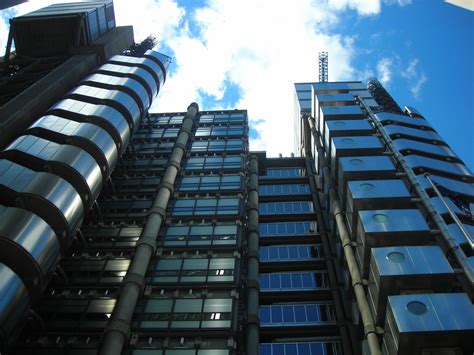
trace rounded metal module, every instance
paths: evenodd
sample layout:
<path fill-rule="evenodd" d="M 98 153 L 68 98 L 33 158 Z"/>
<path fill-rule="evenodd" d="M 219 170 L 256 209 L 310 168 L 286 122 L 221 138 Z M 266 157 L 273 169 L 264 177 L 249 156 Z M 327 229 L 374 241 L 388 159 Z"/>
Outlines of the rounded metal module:
<path fill-rule="evenodd" d="M 48 113 L 80 122 L 87 122 L 95 124 L 106 130 L 114 140 L 117 146 L 118 151 L 121 154 L 127 145 L 130 137 L 130 130 L 128 122 L 120 112 L 113 108 L 105 105 L 98 105 L 77 100 L 71 99 L 63 99 L 54 105 L 49 109 Z"/>
<path fill-rule="evenodd" d="M 163 83 L 162 74 L 162 70 L 158 63 L 151 59 L 144 57 L 138 57 L 119 55 L 115 55 L 109 59 L 109 63 L 128 66 L 133 67 L 137 67 L 142 68 L 149 72 L 155 80 L 156 86 L 156 92 L 160 91 L 160 88 Z"/>
<path fill-rule="evenodd" d="M 36 214 L 52 227 L 58 237 L 63 251 L 68 247 L 78 228 L 84 216 L 84 210 L 80 196 L 71 184 L 65 180 L 53 174 L 44 172 L 36 172 L 16 163 L 4 159 L 0 159 L 0 203 L 9 206 L 15 206 L 23 208 Z"/>
<path fill-rule="evenodd" d="M 41 218 L 29 211 L 13 207 L 6 207 L 0 204 L 0 260 L 15 272 L 23 281 L 31 296 L 32 300 L 37 299 L 41 294 L 50 278 L 57 267 L 61 255 L 60 245 L 57 236 L 49 225 Z"/>
<path fill-rule="evenodd" d="M 5 354 L 8 347 L 14 343 L 19 332 L 18 331 L 30 307 L 30 302 L 28 293 L 26 288 L 19 276 L 13 272 L 10 268 L 2 263 L 0 263 L 0 353 Z"/>
<path fill-rule="evenodd" d="M 150 72 L 142 68 L 138 67 L 108 63 L 106 63 L 99 68 L 96 72 L 97 73 L 112 75 L 120 77 L 129 77 L 134 79 L 140 82 L 144 86 L 147 91 L 150 102 L 153 101 L 157 94 L 157 89 L 156 82 Z"/>
<path fill-rule="evenodd" d="M 89 209 L 99 195 L 102 184 L 102 175 L 99 167 L 97 163 L 89 153 L 77 147 L 70 145 L 61 145 L 39 137 L 28 135 L 19 137 L 8 147 L 4 151 L 0 152 L 0 158 L 8 159 L 15 162 L 37 171 L 45 171 L 50 172 L 63 178 L 76 188 L 81 197 L 85 210 Z"/>
<path fill-rule="evenodd" d="M 160 82 L 163 84 L 166 80 L 166 76 L 168 67 L 171 62 L 171 57 L 165 55 L 156 51 L 152 50 L 147 50 L 143 56 L 143 57 L 151 59 L 155 61 L 160 67 L 162 71 L 162 75 L 159 75 L 160 79 Z"/>
<path fill-rule="evenodd" d="M 150 107 L 150 99 L 146 88 L 141 82 L 130 77 L 122 77 L 111 75 L 98 73 L 94 73 L 86 77 L 80 84 L 106 89 L 114 89 L 122 91 L 128 94 L 133 98 L 140 108 L 142 114 Z"/>
<path fill-rule="evenodd" d="M 65 95 L 65 98 L 70 98 L 95 104 L 102 104 L 110 106 L 119 111 L 126 119 L 131 130 L 134 131 L 140 122 L 141 114 L 139 107 L 133 98 L 128 94 L 119 90 L 98 88 L 86 85 L 80 85 Z"/>
<path fill-rule="evenodd" d="M 60 144 L 69 144 L 82 149 L 90 154 L 96 161 L 100 168 L 104 182 L 108 179 L 116 164 L 118 157 L 118 153 L 116 145 L 114 141 L 107 131 L 96 125 L 91 123 L 79 122 L 52 115 L 48 115 L 42 117 L 26 130 L 26 134 L 35 135 Z"/>

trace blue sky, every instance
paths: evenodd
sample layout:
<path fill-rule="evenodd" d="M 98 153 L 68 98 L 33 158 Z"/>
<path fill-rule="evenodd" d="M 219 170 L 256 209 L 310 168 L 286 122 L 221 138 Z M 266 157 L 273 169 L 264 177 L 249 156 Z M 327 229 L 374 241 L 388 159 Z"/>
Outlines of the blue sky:
<path fill-rule="evenodd" d="M 251 126 L 251 149 L 266 149 L 271 157 L 281 153 L 287 157 L 293 150 L 292 136 L 293 122 L 293 82 L 315 81 L 317 77 L 317 52 L 324 50 L 329 51 L 329 80 L 364 80 L 372 74 L 380 79 L 401 106 L 410 105 L 421 111 L 472 170 L 474 166 L 474 141 L 471 136 L 474 129 L 474 83 L 473 79 L 474 47 L 474 13 L 437 0 L 241 0 L 237 1 L 227 0 L 114 0 L 118 25 L 133 24 L 137 41 L 153 33 L 159 40 L 160 50 L 174 58 L 167 82 L 153 106 L 154 111 L 183 111 L 191 101 L 197 101 L 203 109 L 233 108 L 248 109 Z M 35 0 L 16 8 L 17 13 L 24 13 L 49 4 L 52 0 Z M 6 20 L 12 14 L 4 12 L 0 28 L 0 42 L 6 38 Z"/>

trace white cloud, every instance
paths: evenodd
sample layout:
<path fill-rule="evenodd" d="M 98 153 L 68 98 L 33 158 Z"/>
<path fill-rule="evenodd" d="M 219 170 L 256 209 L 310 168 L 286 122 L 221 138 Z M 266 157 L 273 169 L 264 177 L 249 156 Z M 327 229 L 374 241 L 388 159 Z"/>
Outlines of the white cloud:
<path fill-rule="evenodd" d="M 152 109 L 162 111 L 172 111 L 183 110 L 193 100 L 202 101 L 199 93 L 203 92 L 219 100 L 225 92 L 225 83 L 229 82 L 239 87 L 242 96 L 235 107 L 248 109 L 251 123 L 261 120 L 256 129 L 261 137 L 251 141 L 251 149 L 266 149 L 269 155 L 283 154 L 288 156 L 293 150 L 292 133 L 293 121 L 293 82 L 317 80 L 317 53 L 322 50 L 328 50 L 330 58 L 329 73 L 330 80 L 351 79 L 354 71 L 350 63 L 354 53 L 352 38 L 338 35 L 326 35 L 319 29 L 334 25 L 338 19 L 328 7 L 318 6 L 308 0 L 290 4 L 286 2 L 270 2 L 262 0 L 245 0 L 238 2 L 215 0 L 209 2 L 207 7 L 199 9 L 182 20 L 189 21 L 193 20 L 199 29 L 199 38 L 193 38 L 187 26 L 178 30 L 166 41 L 176 59 L 177 70 L 168 80 Z M 202 109 L 226 108 L 219 106 Z"/>
<path fill-rule="evenodd" d="M 419 98 L 421 93 L 421 89 L 424 84 L 427 80 L 427 78 L 425 74 L 423 73 L 421 73 L 418 77 L 416 81 L 410 86 L 410 90 L 416 100 L 417 99 Z"/>
<path fill-rule="evenodd" d="M 378 79 L 381 83 L 388 86 L 392 78 L 392 69 L 393 63 L 392 59 L 388 58 L 382 58 L 377 64 L 377 71 Z"/>
<path fill-rule="evenodd" d="M 337 10 L 343 10 L 347 8 L 357 11 L 359 15 L 365 16 L 379 14 L 381 10 L 380 0 L 329 0 L 328 2 L 329 6 Z"/>
<path fill-rule="evenodd" d="M 243 0 L 239 1 L 217 0 L 207 0 L 205 7 L 187 11 L 174 0 L 114 0 L 117 25 L 133 25 L 136 42 L 151 34 L 156 36 L 162 48 L 166 45 L 172 52 L 168 54 L 174 57 L 173 68 L 163 89 L 152 107 L 152 111 L 184 111 L 190 102 L 197 101 L 203 110 L 229 108 L 219 104 L 228 83 L 238 86 L 240 94 L 236 108 L 248 109 L 250 121 L 259 123 L 254 127 L 261 136 L 251 141 L 251 149 L 266 149 L 271 157 L 281 152 L 287 157 L 293 150 L 293 82 L 317 80 L 317 52 L 324 50 L 329 52 L 329 80 L 351 80 L 359 74 L 351 65 L 355 52 L 355 38 L 337 34 L 337 26 L 341 11 L 354 10 L 361 16 L 378 15 L 381 10 L 381 0 L 309 0 L 291 1 Z M 41 0 L 25 4 L 19 13 L 24 13 L 53 2 L 53 0 Z M 203 96 L 211 96 L 218 102 L 214 107 L 202 107 Z"/>
<path fill-rule="evenodd" d="M 395 4 L 399 5 L 400 6 L 406 6 L 412 4 L 412 1 L 414 0 L 383 0 L 383 2 L 390 5 Z"/>
<path fill-rule="evenodd" d="M 409 84 L 409 89 L 415 99 L 418 99 L 420 96 L 422 87 L 427 80 L 428 79 L 423 71 L 424 70 L 419 69 L 419 59 L 415 58 L 409 62 L 407 68 L 400 74 L 407 80 Z"/>

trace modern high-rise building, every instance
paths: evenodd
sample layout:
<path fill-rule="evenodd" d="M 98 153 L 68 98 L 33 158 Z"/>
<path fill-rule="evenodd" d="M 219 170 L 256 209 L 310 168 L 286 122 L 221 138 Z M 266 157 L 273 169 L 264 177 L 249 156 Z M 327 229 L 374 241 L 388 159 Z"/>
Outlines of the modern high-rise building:
<path fill-rule="evenodd" d="M 123 55 L 117 40 L 115 52 L 102 57 L 100 53 L 73 54 L 78 47 L 64 46 L 65 64 L 77 55 L 95 56 L 90 69 L 68 63 L 68 83 L 52 97 L 40 96 L 53 102 L 35 102 L 14 121 L 7 116 L 0 124 L 8 133 L 0 158 L 0 354 L 72 355 L 119 354 L 147 355 L 328 354 L 434 354 L 451 355 L 470 354 L 474 351 L 473 224 L 471 205 L 474 200 L 474 177 L 421 114 L 411 107 L 402 110 L 374 78 L 366 86 L 360 82 L 295 83 L 295 157 L 271 158 L 264 152 L 249 152 L 248 119 L 246 110 L 207 111 L 194 102 L 181 112 L 149 113 L 148 108 L 164 84 L 170 59 L 152 49 L 136 57 Z M 79 11 L 83 26 L 90 25 L 104 6 L 103 2 Z M 53 90 L 56 84 L 48 75 L 59 75 L 53 70 L 24 88 L 38 92 L 36 85 Z M 20 90 L 6 102 L 20 111 L 30 95 Z M 31 16 L 36 24 L 21 23 L 22 28 L 45 25 L 39 17 Z M 49 19 L 53 11 L 71 13 L 68 7 L 45 10 Z M 107 32 L 95 40 L 108 47 Z"/>

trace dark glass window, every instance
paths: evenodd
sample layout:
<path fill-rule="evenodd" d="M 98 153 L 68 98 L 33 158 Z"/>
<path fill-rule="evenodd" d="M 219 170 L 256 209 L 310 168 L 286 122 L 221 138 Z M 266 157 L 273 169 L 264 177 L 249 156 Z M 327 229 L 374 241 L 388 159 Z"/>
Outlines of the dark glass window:
<path fill-rule="evenodd" d="M 277 292 L 300 291 L 315 290 L 328 289 L 329 285 L 328 277 L 326 272 L 312 271 L 306 271 L 302 272 L 287 272 L 263 274 L 260 275 L 260 284 L 261 292 Z"/>
<path fill-rule="evenodd" d="M 177 125 L 182 124 L 183 120 L 184 120 L 184 116 L 180 115 L 174 116 L 158 116 L 151 114 L 149 116 L 150 123 L 156 125 Z M 149 120 L 144 120 L 144 123 L 147 124 Z"/>
<path fill-rule="evenodd" d="M 199 127 L 196 131 L 195 137 L 205 137 L 209 136 L 216 137 L 221 137 L 242 136 L 244 133 L 244 129 L 242 125 L 238 126 L 219 126 Z"/>
<path fill-rule="evenodd" d="M 260 355 L 330 355 L 337 355 L 342 354 L 341 342 L 327 341 L 317 341 L 295 342 L 286 341 L 281 343 L 260 343 Z"/>
<path fill-rule="evenodd" d="M 240 152 L 244 150 L 244 141 L 239 139 L 240 140 L 234 139 L 230 139 L 228 140 L 200 140 L 193 142 L 191 150 L 193 152 Z"/>
<path fill-rule="evenodd" d="M 213 114 L 204 114 L 200 116 L 199 121 L 200 124 L 213 124 L 211 123 L 217 124 L 222 123 L 220 124 L 225 124 L 229 123 L 234 124 L 241 123 L 245 122 L 246 118 L 246 114 L 242 112 L 242 113 L 235 112 L 237 113 Z"/>
<path fill-rule="evenodd" d="M 224 157 L 220 156 L 214 156 L 210 157 L 193 157 L 188 159 L 186 163 L 186 170 L 194 170 L 192 171 L 201 170 L 240 170 L 242 166 L 243 162 L 243 158 L 239 156 L 228 156 Z"/>
<path fill-rule="evenodd" d="M 276 185 L 259 185 L 259 194 L 263 196 L 280 195 L 291 195 L 308 194 L 310 193 L 310 189 L 308 184 L 280 184 Z"/>
<path fill-rule="evenodd" d="M 167 257 L 163 257 L 156 262 L 156 270 L 153 277 L 153 283 L 200 283 L 223 282 L 233 282 L 236 264 L 235 258 L 221 258 L 217 257 L 213 258 L 187 258 L 175 259 Z"/>
<path fill-rule="evenodd" d="M 238 235 L 238 227 L 235 225 L 218 225 L 214 226 L 210 225 L 194 225 L 192 226 L 171 226 L 166 229 L 163 245 L 166 246 L 191 246 L 222 245 L 234 245 L 237 243 Z"/>
<path fill-rule="evenodd" d="M 260 316 L 261 326 L 302 326 L 321 325 L 335 322 L 334 307 L 332 304 L 315 303 L 313 304 L 284 304 L 260 306 Z"/>
<path fill-rule="evenodd" d="M 305 172 L 304 168 L 269 168 L 268 170 L 267 168 L 265 175 L 259 177 L 262 178 L 281 178 L 296 177 L 300 177 L 305 175 Z"/>
<path fill-rule="evenodd" d="M 162 128 L 156 129 L 158 128 L 150 129 L 141 129 L 137 130 L 133 136 L 134 141 L 135 140 L 155 140 L 163 138 L 175 138 L 177 137 L 179 132 L 179 128 L 175 128 L 174 127 L 170 128 Z"/>
<path fill-rule="evenodd" d="M 259 208 L 259 213 L 262 215 L 287 214 L 313 213 L 314 211 L 312 202 L 308 201 L 290 201 L 288 202 L 278 202 L 260 203 Z"/>
<path fill-rule="evenodd" d="M 184 177 L 178 181 L 177 186 L 179 191 L 203 191 L 226 190 L 241 190 L 242 177 L 239 175 L 225 175 L 223 176 L 215 175 L 213 176 L 188 176 Z"/>
<path fill-rule="evenodd" d="M 323 258 L 322 248 L 320 244 L 316 245 L 288 245 L 268 246 L 264 246 L 260 247 L 260 261 L 264 263 L 267 262 L 281 262 L 296 261 L 315 260 Z"/>
<path fill-rule="evenodd" d="M 260 223 L 259 225 L 260 237 L 283 236 L 302 236 L 309 235 L 314 233 L 311 226 L 315 222 L 304 221 L 300 222 L 287 222 L 265 223 Z"/>
<path fill-rule="evenodd" d="M 211 216 L 216 215 L 237 215 L 240 210 L 240 204 L 241 200 L 238 198 L 226 198 L 221 198 L 184 199 L 179 199 L 174 202 L 171 212 L 171 215 L 176 216 L 202 216 L 207 215 Z"/>
<path fill-rule="evenodd" d="M 231 316 L 233 305 L 233 300 L 225 298 L 217 299 L 207 298 L 209 299 L 151 299 L 146 302 L 141 314 L 137 312 L 136 317 L 140 322 L 140 328 L 157 329 L 163 329 L 172 328 L 176 329 L 211 328 L 215 329 L 222 328 L 231 328 Z"/>

